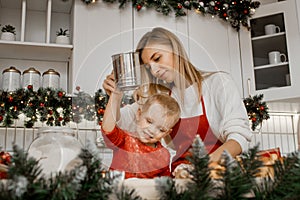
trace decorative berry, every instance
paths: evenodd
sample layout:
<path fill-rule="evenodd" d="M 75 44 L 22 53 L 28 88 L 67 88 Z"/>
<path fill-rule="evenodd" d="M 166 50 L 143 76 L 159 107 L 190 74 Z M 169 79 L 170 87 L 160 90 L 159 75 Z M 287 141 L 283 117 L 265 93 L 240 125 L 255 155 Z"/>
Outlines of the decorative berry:
<path fill-rule="evenodd" d="M 33 85 L 28 85 L 27 88 L 28 90 L 32 90 L 33 89 Z"/>
<path fill-rule="evenodd" d="M 97 112 L 99 115 L 104 114 L 104 109 L 100 108 L 97 110 Z"/>
<path fill-rule="evenodd" d="M 10 96 L 9 95 L 8 100 L 10 103 L 13 102 L 13 98 L 14 97 Z"/>
<path fill-rule="evenodd" d="M 141 10 L 142 7 L 139 3 L 136 7 L 138 11 Z"/>
<path fill-rule="evenodd" d="M 59 91 L 58 93 L 58 97 L 60 97 L 60 99 L 63 95 L 63 92 Z"/>

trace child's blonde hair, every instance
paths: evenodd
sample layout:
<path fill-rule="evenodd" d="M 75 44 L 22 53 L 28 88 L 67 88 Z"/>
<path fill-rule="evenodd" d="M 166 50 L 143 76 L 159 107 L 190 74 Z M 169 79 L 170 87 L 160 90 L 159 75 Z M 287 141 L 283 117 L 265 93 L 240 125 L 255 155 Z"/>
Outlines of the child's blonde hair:
<path fill-rule="evenodd" d="M 157 103 L 162 106 L 164 110 L 161 112 L 164 112 L 164 116 L 166 116 L 170 118 L 169 120 L 172 120 L 172 125 L 174 126 L 178 121 L 180 117 L 180 107 L 177 101 L 172 97 L 168 94 L 162 93 L 158 93 L 160 94 L 155 94 L 147 98 L 147 99 L 144 104 L 142 104 L 140 108 L 142 112 L 143 112 L 147 111 L 152 104 Z"/>
<path fill-rule="evenodd" d="M 133 95 L 135 102 L 136 102 L 140 105 L 142 105 L 146 102 L 149 97 L 153 95 L 158 93 L 159 94 L 166 94 L 170 95 L 171 91 L 170 89 L 160 84 L 148 83 L 150 84 L 146 84 L 142 85 L 135 90 Z"/>

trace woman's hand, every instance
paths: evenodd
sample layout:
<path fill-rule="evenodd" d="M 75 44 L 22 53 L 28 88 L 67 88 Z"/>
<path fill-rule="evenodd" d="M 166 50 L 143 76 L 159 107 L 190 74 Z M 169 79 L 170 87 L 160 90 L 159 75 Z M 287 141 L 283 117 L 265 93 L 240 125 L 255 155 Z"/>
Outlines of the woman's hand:
<path fill-rule="evenodd" d="M 106 77 L 106 78 L 103 83 L 102 86 L 107 94 L 110 96 L 112 92 L 114 92 L 116 90 L 116 86 L 115 81 L 114 74 L 113 72 L 107 76 Z"/>
<path fill-rule="evenodd" d="M 193 178 L 192 174 L 191 176 L 191 172 L 194 168 L 193 165 L 189 164 L 181 164 L 179 165 L 178 165 L 172 173 L 172 175 L 176 178 L 180 179 Z"/>

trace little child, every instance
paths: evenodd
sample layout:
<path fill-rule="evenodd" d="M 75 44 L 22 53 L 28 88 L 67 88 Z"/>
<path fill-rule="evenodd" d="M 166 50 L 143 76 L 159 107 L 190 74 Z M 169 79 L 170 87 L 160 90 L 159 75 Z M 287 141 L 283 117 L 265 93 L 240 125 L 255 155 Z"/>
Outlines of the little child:
<path fill-rule="evenodd" d="M 120 92 L 115 90 L 111 95 L 107 104 L 101 128 L 106 145 L 113 150 L 113 156 L 110 168 L 112 170 L 125 171 L 125 178 L 130 178 L 134 177 L 139 178 L 152 178 L 162 176 L 171 176 L 169 165 L 170 163 L 170 154 L 168 150 L 161 145 L 160 140 L 171 132 L 174 125 L 178 122 L 180 115 L 180 108 L 175 99 L 166 94 L 155 94 L 147 98 L 146 103 L 141 104 L 136 114 L 136 131 L 131 133 L 120 129 L 116 124 L 119 118 L 120 112 L 120 107 L 123 94 Z"/>

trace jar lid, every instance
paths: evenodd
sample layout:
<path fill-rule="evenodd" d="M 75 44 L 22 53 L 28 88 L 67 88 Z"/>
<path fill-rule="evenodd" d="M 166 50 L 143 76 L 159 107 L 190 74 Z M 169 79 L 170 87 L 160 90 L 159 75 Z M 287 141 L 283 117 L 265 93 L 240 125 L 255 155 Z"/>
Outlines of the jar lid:
<path fill-rule="evenodd" d="M 21 74 L 21 72 L 13 66 L 12 66 L 9 68 L 4 70 L 2 74 L 6 73 L 7 72 L 15 72 Z"/>
<path fill-rule="evenodd" d="M 30 73 L 35 73 L 40 75 L 40 72 L 34 68 L 32 67 L 30 67 L 30 68 L 24 71 L 23 74 Z"/>
<path fill-rule="evenodd" d="M 54 69 L 50 69 L 42 74 L 44 75 L 42 76 L 51 74 L 53 75 L 57 75 L 60 76 L 60 74 L 56 71 Z"/>
<path fill-rule="evenodd" d="M 57 133 L 61 133 L 74 134 L 74 130 L 68 127 L 54 126 L 50 127 L 42 127 L 38 129 L 38 133 L 46 133 L 50 132 Z"/>

